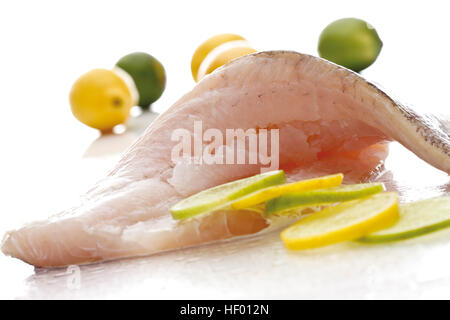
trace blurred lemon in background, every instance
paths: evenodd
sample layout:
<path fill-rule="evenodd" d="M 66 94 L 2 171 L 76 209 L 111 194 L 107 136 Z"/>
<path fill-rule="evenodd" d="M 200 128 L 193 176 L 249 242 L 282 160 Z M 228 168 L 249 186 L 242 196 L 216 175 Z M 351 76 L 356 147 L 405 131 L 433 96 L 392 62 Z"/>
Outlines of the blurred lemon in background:
<path fill-rule="evenodd" d="M 70 94 L 70 102 L 72 112 L 77 119 L 83 123 L 93 128 L 106 132 L 111 132 L 116 125 L 125 123 L 130 115 L 130 110 L 133 105 L 131 92 L 123 78 L 113 71 L 105 69 L 95 69 L 86 73 L 76 80 L 72 87 Z"/>
<path fill-rule="evenodd" d="M 148 109 L 151 104 L 160 98 L 165 89 L 166 81 L 166 74 L 163 65 L 155 58 L 149 54 L 142 52 L 134 52 L 123 57 L 117 62 L 116 66 L 130 75 L 133 80 L 138 93 L 138 100 L 137 104 L 144 109 Z"/>
<path fill-rule="evenodd" d="M 191 70 L 193 78 L 197 82 L 210 73 L 219 67 L 225 64 L 231 60 L 248 54 L 256 52 L 244 37 L 234 34 L 220 34 L 208 39 L 199 46 L 194 53 L 191 62 Z"/>
<path fill-rule="evenodd" d="M 382 47 L 382 42 L 374 28 L 369 24 L 362 20 L 354 18 L 345 18 L 333 22 L 326 27 L 320 35 L 318 49 L 319 55 L 323 58 L 352 70 L 358 72 L 368 67 L 377 59 Z"/>

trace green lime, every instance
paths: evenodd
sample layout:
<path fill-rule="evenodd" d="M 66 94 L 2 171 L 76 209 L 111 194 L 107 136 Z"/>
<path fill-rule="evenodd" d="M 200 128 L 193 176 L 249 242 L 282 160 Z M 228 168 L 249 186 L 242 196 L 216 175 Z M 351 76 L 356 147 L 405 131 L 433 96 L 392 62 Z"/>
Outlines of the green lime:
<path fill-rule="evenodd" d="M 265 213 L 268 215 L 305 206 L 309 206 L 353 200 L 374 194 L 384 190 L 384 185 L 381 183 L 364 183 L 366 184 L 345 185 L 345 186 L 307 191 L 285 194 L 266 202 Z"/>
<path fill-rule="evenodd" d="M 175 204 L 170 210 L 174 219 L 184 219 L 212 211 L 226 205 L 232 201 L 249 194 L 260 189 L 275 185 L 281 184 L 286 181 L 284 171 L 278 170 L 257 175 L 247 178 L 238 180 L 217 186 L 200 192 Z"/>
<path fill-rule="evenodd" d="M 333 22 L 326 27 L 320 35 L 318 49 L 319 55 L 323 58 L 352 70 L 358 72 L 370 66 L 377 59 L 382 47 L 382 43 L 375 29 L 369 24 L 362 20 L 354 18 L 345 18 Z"/>
<path fill-rule="evenodd" d="M 133 79 L 139 95 L 139 106 L 146 109 L 161 96 L 165 88 L 166 76 L 163 65 L 154 57 L 144 52 L 137 52 L 126 55 L 117 62 L 116 66 L 127 72 Z"/>
<path fill-rule="evenodd" d="M 243 209 L 255 207 L 259 204 L 282 195 L 294 192 L 302 192 L 312 190 L 335 187 L 341 185 L 343 178 L 343 174 L 336 174 L 310 179 L 302 180 L 282 185 L 274 186 L 259 190 L 236 201 L 231 204 L 231 209 Z"/>
<path fill-rule="evenodd" d="M 406 239 L 422 235 L 448 227 L 450 227 L 450 196 L 428 199 L 400 205 L 400 218 L 398 222 L 391 227 L 368 235 L 358 240 L 359 242 L 372 243 L 387 242 Z"/>

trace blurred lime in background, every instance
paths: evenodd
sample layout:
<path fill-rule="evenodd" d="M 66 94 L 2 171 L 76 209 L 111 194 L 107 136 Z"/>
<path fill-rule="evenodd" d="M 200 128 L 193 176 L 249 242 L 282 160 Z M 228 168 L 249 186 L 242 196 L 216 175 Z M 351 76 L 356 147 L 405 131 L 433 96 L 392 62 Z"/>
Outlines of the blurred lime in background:
<path fill-rule="evenodd" d="M 159 99 L 164 91 L 166 83 L 166 74 L 163 65 L 155 58 L 149 54 L 142 52 L 135 52 L 122 57 L 115 65 L 130 75 L 133 80 L 138 93 L 138 100 L 137 104 L 144 109 L 148 109 L 152 103 Z"/>
<path fill-rule="evenodd" d="M 361 19 L 351 18 L 344 18 L 330 23 L 322 32 L 319 39 L 318 51 L 321 58 L 323 58 L 352 70 L 358 72 L 370 66 L 377 58 L 382 48 L 382 42 L 374 28 L 369 24 Z"/>
<path fill-rule="evenodd" d="M 111 70 L 103 69 L 94 69 L 84 74 L 76 80 L 72 87 L 70 94 L 70 101 L 72 113 L 81 122 L 93 128 L 95 128 L 105 133 L 111 132 L 116 125 L 125 123 L 130 115 L 130 110 L 133 105 L 133 101 L 131 92 L 124 79 L 116 73 Z"/>

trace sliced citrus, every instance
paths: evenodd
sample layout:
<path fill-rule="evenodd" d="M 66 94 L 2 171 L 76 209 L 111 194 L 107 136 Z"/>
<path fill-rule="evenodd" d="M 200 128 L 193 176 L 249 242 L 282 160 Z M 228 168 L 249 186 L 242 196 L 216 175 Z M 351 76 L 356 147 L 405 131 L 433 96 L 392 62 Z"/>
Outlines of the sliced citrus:
<path fill-rule="evenodd" d="M 266 202 L 265 213 L 268 215 L 273 214 L 292 209 L 309 205 L 318 205 L 322 204 L 353 200 L 380 192 L 384 190 L 384 185 L 381 183 L 366 183 L 364 184 L 346 185 L 344 186 L 332 188 L 290 193 L 279 196 Z"/>
<path fill-rule="evenodd" d="M 287 228 L 281 233 L 281 237 L 286 247 L 293 250 L 311 249 L 345 241 L 353 240 L 361 237 L 369 233 L 388 227 L 397 221 L 398 217 L 398 197 L 396 193 L 392 192 L 378 194 L 364 198 L 342 203 L 313 214 L 301 220 Z"/>
<path fill-rule="evenodd" d="M 365 236 L 357 241 L 361 242 L 372 243 L 395 241 L 398 240 L 402 240 L 422 235 L 448 227 L 450 227 L 450 196 L 444 196 L 446 197 L 433 198 L 405 204 L 401 204 L 399 209 L 400 217 L 399 221 L 391 227 Z"/>
<path fill-rule="evenodd" d="M 343 174 L 335 174 L 312 179 L 303 180 L 287 184 L 274 186 L 259 190 L 232 203 L 231 206 L 232 209 L 239 209 L 250 208 L 256 205 L 285 194 L 295 192 L 335 187 L 339 186 L 342 182 L 343 178 Z"/>
<path fill-rule="evenodd" d="M 193 55 L 191 62 L 191 69 L 192 75 L 195 81 L 199 81 L 198 77 L 197 77 L 200 66 L 203 61 L 208 54 L 214 49 L 224 43 L 231 41 L 237 41 L 241 40 L 245 41 L 245 38 L 239 35 L 233 34 L 220 34 L 210 38 L 201 44 L 196 50 Z"/>
<path fill-rule="evenodd" d="M 202 191 L 175 204 L 170 210 L 174 219 L 184 219 L 212 211 L 213 210 L 223 206 L 234 200 L 260 189 L 275 185 L 284 183 L 286 179 L 283 170 L 277 170 L 257 175 L 247 178 L 238 180 L 221 185 Z"/>

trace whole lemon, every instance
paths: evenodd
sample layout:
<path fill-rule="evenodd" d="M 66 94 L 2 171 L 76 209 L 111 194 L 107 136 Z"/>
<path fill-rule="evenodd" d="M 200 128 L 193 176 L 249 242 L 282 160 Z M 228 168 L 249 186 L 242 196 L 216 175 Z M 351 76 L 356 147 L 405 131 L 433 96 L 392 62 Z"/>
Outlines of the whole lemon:
<path fill-rule="evenodd" d="M 208 54 L 217 47 L 227 42 L 239 40 L 245 41 L 245 38 L 239 35 L 226 33 L 228 34 L 219 34 L 212 37 L 203 42 L 195 51 L 192 57 L 191 62 L 191 69 L 192 75 L 195 81 L 199 81 L 198 76 L 198 72 L 201 64 Z"/>
<path fill-rule="evenodd" d="M 237 58 L 256 52 L 256 50 L 251 47 L 247 44 L 243 44 L 233 43 L 229 42 L 230 46 L 220 48 L 221 50 L 214 51 L 208 55 L 202 63 L 199 70 L 198 75 L 198 79 L 199 81 L 207 75 L 211 73 L 216 69 L 224 65 L 230 61 Z"/>
<path fill-rule="evenodd" d="M 129 116 L 133 101 L 130 90 L 123 79 L 113 71 L 105 69 L 94 69 L 82 75 L 73 85 L 70 94 L 70 102 L 72 112 L 77 119 L 83 123 L 93 128 L 99 129 L 103 132 L 110 132 L 116 125 L 125 123 Z"/>
<path fill-rule="evenodd" d="M 192 57 L 191 64 L 191 70 L 194 80 L 198 82 L 207 75 L 231 60 L 249 54 L 256 52 L 251 46 L 246 39 L 239 35 L 233 34 L 220 34 L 210 38 L 205 41 L 197 48 Z"/>

